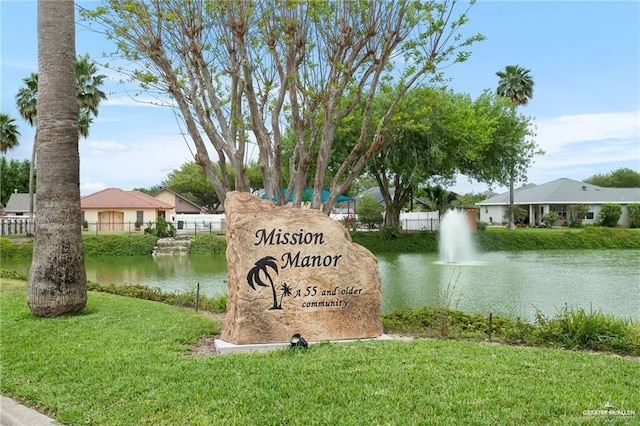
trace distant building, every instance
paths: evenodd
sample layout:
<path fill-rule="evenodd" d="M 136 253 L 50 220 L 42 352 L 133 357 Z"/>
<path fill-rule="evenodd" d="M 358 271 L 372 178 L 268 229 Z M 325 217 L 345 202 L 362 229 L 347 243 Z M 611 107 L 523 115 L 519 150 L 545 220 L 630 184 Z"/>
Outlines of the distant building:
<path fill-rule="evenodd" d="M 640 203 L 640 188 L 612 188 L 602 187 L 566 178 L 562 178 L 541 185 L 529 184 L 514 190 L 514 204 L 526 209 L 528 213 L 524 223 L 530 225 L 541 225 L 543 215 L 555 212 L 559 214 L 560 220 L 554 225 L 563 225 L 568 223 L 569 205 L 584 205 L 588 207 L 588 212 L 582 224 L 598 224 L 598 216 L 603 204 L 618 204 L 622 206 L 622 213 L 617 226 L 624 227 L 629 227 L 629 218 L 626 206 L 632 203 Z M 487 223 L 507 224 L 508 220 L 504 218 L 509 208 L 509 191 L 476 203 L 480 208 L 480 220 Z"/>

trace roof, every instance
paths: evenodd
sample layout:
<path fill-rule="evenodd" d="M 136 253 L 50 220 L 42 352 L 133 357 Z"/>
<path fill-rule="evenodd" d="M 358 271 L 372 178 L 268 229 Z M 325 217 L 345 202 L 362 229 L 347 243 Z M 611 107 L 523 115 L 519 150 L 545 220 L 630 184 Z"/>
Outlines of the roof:
<path fill-rule="evenodd" d="M 81 198 L 81 209 L 88 209 L 105 208 L 136 209 L 172 209 L 175 207 L 139 191 L 126 191 L 116 188 L 108 188 L 103 190 L 86 196 Z"/>
<path fill-rule="evenodd" d="M 179 198 L 185 202 L 193 206 L 199 210 L 203 210 L 203 207 L 195 203 L 176 192 L 168 188 L 164 187 L 164 188 L 158 190 L 151 195 L 154 197 L 163 192 L 167 192 L 173 194 L 174 196 Z"/>
<path fill-rule="evenodd" d="M 514 204 L 594 204 L 615 203 L 619 204 L 640 203 L 640 188 L 612 188 L 602 187 L 566 178 L 562 178 L 540 185 L 529 184 L 514 190 Z M 476 205 L 502 205 L 509 204 L 509 191 L 480 202 Z"/>
<path fill-rule="evenodd" d="M 29 213 L 29 193 L 12 193 L 5 207 L 5 213 Z M 35 200 L 35 194 L 34 196 L 34 202 Z M 34 203 L 34 209 L 35 207 L 35 201 Z"/>

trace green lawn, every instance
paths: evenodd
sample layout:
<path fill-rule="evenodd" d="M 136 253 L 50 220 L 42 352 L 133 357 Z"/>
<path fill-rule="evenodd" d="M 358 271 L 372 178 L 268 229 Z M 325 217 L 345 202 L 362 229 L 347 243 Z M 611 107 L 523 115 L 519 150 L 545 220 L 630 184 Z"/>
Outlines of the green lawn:
<path fill-rule="evenodd" d="M 523 348 L 444 340 L 385 341 L 314 345 L 307 351 L 282 350 L 263 354 L 243 354 L 209 357 L 193 357 L 188 346 L 202 336 L 218 333 L 218 327 L 209 318 L 189 310 L 148 301 L 90 291 L 88 305 L 82 315 L 52 319 L 34 318 L 27 309 L 25 282 L 3 278 L 0 290 L 0 314 L 2 378 L 1 393 L 35 407 L 68 425 L 273 425 L 278 424 L 375 425 L 446 424 L 459 425 L 638 424 L 640 417 L 640 365 L 638 361 L 587 353 L 538 348 Z M 586 416 L 584 410 L 605 410 L 609 404 L 628 414 L 634 410 L 635 416 Z"/>

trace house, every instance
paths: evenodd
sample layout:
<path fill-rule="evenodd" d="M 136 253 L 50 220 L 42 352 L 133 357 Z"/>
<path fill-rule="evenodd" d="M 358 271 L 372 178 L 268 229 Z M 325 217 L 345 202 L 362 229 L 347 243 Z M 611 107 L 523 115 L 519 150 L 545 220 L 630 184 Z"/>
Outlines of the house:
<path fill-rule="evenodd" d="M 92 224 L 96 224 L 98 231 L 129 231 L 136 223 L 144 226 L 150 222 L 155 222 L 158 217 L 166 218 L 175 213 L 174 205 L 155 198 L 139 191 L 126 191 L 115 188 L 108 188 L 81 198 L 82 221 Z"/>
<path fill-rule="evenodd" d="M 524 224 L 537 225 L 542 224 L 541 216 L 553 212 L 559 213 L 561 219 L 557 224 L 568 224 L 568 216 L 569 206 L 578 204 L 587 206 L 588 212 L 582 224 L 598 224 L 598 216 L 603 204 L 620 204 L 622 208 L 622 213 L 617 226 L 624 227 L 629 227 L 629 218 L 626 206 L 632 203 L 640 203 L 640 188 L 612 188 L 600 187 L 586 183 L 566 178 L 562 178 L 541 185 L 529 184 L 514 190 L 514 204 L 526 209 L 528 214 Z M 480 208 L 480 220 L 487 223 L 507 224 L 505 215 L 509 208 L 509 191 L 476 203 Z"/>
<path fill-rule="evenodd" d="M 28 193 L 12 193 L 4 209 L 4 214 L 9 217 L 22 217 L 27 218 L 29 214 L 29 209 L 30 205 Z M 35 208 L 35 194 L 34 196 L 34 210 Z"/>
<path fill-rule="evenodd" d="M 205 209 L 197 204 L 189 200 L 183 196 L 175 192 L 168 188 L 163 188 L 151 194 L 153 197 L 170 205 L 175 206 L 175 214 L 199 214 L 204 213 Z"/>

